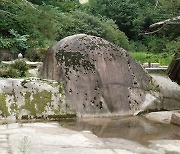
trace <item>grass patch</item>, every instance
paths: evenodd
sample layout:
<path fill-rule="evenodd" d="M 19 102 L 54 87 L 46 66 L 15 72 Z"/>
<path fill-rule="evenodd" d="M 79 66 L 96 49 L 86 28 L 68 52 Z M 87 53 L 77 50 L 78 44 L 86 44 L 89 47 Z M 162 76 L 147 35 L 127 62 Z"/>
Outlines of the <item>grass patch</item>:
<path fill-rule="evenodd" d="M 168 66 L 172 60 L 173 59 L 173 55 L 172 55 L 165 53 L 156 53 L 158 54 L 153 53 L 139 52 L 131 52 L 132 57 L 136 59 L 138 62 L 142 63 L 146 62 L 159 63 L 162 65 L 164 65 Z"/>

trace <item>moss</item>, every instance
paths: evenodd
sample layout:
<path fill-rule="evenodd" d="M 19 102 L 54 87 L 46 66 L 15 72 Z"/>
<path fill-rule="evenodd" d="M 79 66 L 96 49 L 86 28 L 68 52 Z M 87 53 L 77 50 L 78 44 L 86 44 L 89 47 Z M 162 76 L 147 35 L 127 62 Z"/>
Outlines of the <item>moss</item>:
<path fill-rule="evenodd" d="M 11 111 L 16 112 L 18 109 L 18 105 L 15 103 L 13 103 L 13 105 L 12 103 L 10 107 Z"/>
<path fill-rule="evenodd" d="M 30 99 L 31 95 L 30 91 L 29 93 L 28 91 L 25 95 L 25 104 L 22 108 L 26 109 L 26 110 L 30 111 L 30 114 L 34 116 L 38 115 L 39 114 L 40 114 L 45 111 L 45 107 L 48 106 L 46 105 L 52 101 L 51 99 L 52 97 L 52 93 L 45 90 L 40 92 L 37 91 L 36 93 L 32 94 L 33 99 L 32 100 Z"/>
<path fill-rule="evenodd" d="M 148 86 L 148 90 L 159 92 L 160 92 L 160 90 L 159 85 L 156 85 L 151 82 L 149 82 Z"/>
<path fill-rule="evenodd" d="M 77 51 L 69 52 L 71 51 L 60 50 L 57 54 L 56 52 L 56 57 L 57 61 L 61 63 L 62 64 L 64 64 L 64 66 L 66 77 L 68 77 L 69 69 L 71 68 L 76 71 L 78 71 L 82 66 L 84 69 L 85 70 L 93 70 L 95 69 L 95 65 L 93 64 L 88 60 L 87 61 L 85 57 L 81 52 Z"/>
<path fill-rule="evenodd" d="M 59 109 L 55 109 L 53 110 L 55 115 L 63 115 L 70 114 L 71 113 L 71 109 L 69 105 L 67 104 L 66 103 L 65 110 L 66 111 Z"/>
<path fill-rule="evenodd" d="M 15 89 L 13 87 L 12 92 L 6 93 L 8 95 L 13 97 L 13 101 L 16 102 L 17 102 L 17 99 L 15 93 Z"/>
<path fill-rule="evenodd" d="M 0 94 L 0 109 L 2 112 L 2 116 L 5 117 L 6 117 L 10 115 L 8 111 L 8 107 L 6 105 L 6 98 L 5 94 Z"/>
<path fill-rule="evenodd" d="M 63 95 L 61 96 L 65 96 L 65 87 L 63 83 L 58 83 L 60 84 L 59 89 L 59 93 Z"/>
<path fill-rule="evenodd" d="M 17 102 L 17 99 L 15 93 L 15 89 L 13 87 L 12 95 L 14 98 L 14 102 Z"/>
<path fill-rule="evenodd" d="M 29 92 L 28 91 L 25 95 L 25 106 L 21 107 L 30 111 L 32 115 L 36 115 L 36 113 L 35 104 L 32 104 L 30 100 L 31 93 Z"/>
<path fill-rule="evenodd" d="M 54 109 L 54 114 L 57 115 L 61 115 L 62 114 L 60 109 Z"/>
<path fill-rule="evenodd" d="M 58 85 L 58 83 L 47 83 L 54 88 L 56 88 Z"/>
<path fill-rule="evenodd" d="M 66 104 L 66 113 L 70 113 L 71 112 L 71 108 L 70 108 L 69 104 Z"/>
<path fill-rule="evenodd" d="M 90 47 L 89 45 L 90 50 L 94 50 L 99 47 L 94 43 L 92 43 Z"/>

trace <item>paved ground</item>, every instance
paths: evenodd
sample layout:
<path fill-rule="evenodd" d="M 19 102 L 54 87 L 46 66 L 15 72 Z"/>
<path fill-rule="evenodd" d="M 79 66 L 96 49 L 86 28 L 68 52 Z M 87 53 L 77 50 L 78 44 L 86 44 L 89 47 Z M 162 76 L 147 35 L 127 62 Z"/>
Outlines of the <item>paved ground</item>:
<path fill-rule="evenodd" d="M 19 154 L 23 153 L 34 154 L 131 154 L 135 153 L 148 154 L 155 154 L 176 153 L 180 153 L 180 141 L 176 140 L 172 140 L 164 141 L 165 140 L 157 141 L 151 141 L 151 144 L 148 146 L 144 146 L 138 143 L 131 141 L 123 139 L 107 138 L 99 138 L 90 132 L 86 131 L 79 132 L 70 130 L 59 126 L 59 124 L 55 123 L 36 123 L 20 124 L 14 123 L 16 124 L 2 125 L 0 127 L 0 154 Z"/>

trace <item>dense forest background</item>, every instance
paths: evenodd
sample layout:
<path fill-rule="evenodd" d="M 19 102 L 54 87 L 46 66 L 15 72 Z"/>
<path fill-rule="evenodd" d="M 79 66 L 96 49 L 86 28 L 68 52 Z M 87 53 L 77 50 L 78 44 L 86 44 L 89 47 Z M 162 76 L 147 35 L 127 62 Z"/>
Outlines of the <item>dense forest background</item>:
<path fill-rule="evenodd" d="M 101 37 L 113 43 L 130 51 L 136 59 L 142 62 L 147 61 L 156 62 L 160 62 L 161 64 L 168 65 L 175 53 L 180 53 L 180 21 L 176 20 L 175 22 L 167 24 L 157 28 L 149 29 L 149 26 L 154 23 L 168 19 L 171 19 L 180 15 L 180 0 L 89 0 L 89 3 L 82 4 L 78 0 L 0 0 L 0 48 L 4 48 L 9 49 L 12 54 L 21 52 L 28 58 L 33 61 L 36 60 L 41 60 L 47 48 L 56 42 L 67 36 L 80 33 L 84 33 Z"/>

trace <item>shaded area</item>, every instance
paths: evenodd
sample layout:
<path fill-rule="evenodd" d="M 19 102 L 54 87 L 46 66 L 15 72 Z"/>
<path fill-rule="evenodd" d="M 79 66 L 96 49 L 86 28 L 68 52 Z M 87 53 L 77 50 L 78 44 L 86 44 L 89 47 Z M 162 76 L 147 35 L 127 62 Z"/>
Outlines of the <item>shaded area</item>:
<path fill-rule="evenodd" d="M 168 75 L 171 80 L 178 83 L 179 85 L 180 83 L 180 59 L 174 59 L 171 63 L 168 69 Z"/>
<path fill-rule="evenodd" d="M 172 125 L 159 123 L 150 121 L 142 117 L 117 117 L 115 118 L 98 118 L 74 119 L 64 120 L 59 122 L 61 126 L 74 130 L 79 131 L 83 131 L 87 130 L 91 131 L 96 135 L 99 137 L 104 138 L 121 138 L 131 140 L 147 145 L 149 144 L 148 141 L 153 140 L 167 139 L 178 140 L 180 139 L 180 127 L 179 127 Z"/>

